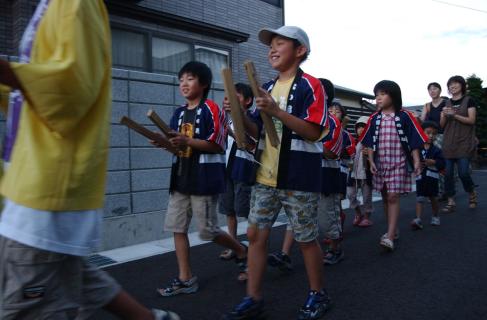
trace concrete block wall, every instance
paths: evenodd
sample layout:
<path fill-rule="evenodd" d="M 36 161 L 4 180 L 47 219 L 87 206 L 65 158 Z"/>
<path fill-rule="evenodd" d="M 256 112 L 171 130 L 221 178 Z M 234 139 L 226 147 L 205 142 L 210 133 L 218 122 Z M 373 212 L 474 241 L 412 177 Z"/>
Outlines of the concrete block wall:
<path fill-rule="evenodd" d="M 153 130 L 157 130 L 146 116 L 148 110 L 153 109 L 168 123 L 176 107 L 184 102 L 180 97 L 176 77 L 132 71 L 113 69 L 113 98 L 109 160 L 107 176 L 106 197 L 104 212 L 104 233 L 103 250 L 164 238 L 173 235 L 163 233 L 163 223 L 167 207 L 172 156 L 163 150 L 152 147 L 145 138 L 119 124 L 121 116 L 126 115 Z M 210 92 L 209 98 L 220 104 L 223 96 L 223 86 L 215 86 Z"/>

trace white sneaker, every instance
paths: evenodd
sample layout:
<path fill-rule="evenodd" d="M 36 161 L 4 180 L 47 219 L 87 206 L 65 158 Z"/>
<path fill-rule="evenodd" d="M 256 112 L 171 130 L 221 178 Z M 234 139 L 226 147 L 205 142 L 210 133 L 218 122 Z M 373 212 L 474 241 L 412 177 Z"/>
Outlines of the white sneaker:
<path fill-rule="evenodd" d="M 397 229 L 395 235 L 394 240 L 398 240 L 399 238 L 399 229 Z M 381 239 L 388 238 L 388 234 L 387 232 L 381 236 Z"/>
<path fill-rule="evenodd" d="M 380 245 L 384 248 L 389 251 L 393 251 L 394 249 L 394 242 L 388 238 L 386 236 L 385 238 L 381 238 L 380 243 Z"/>
<path fill-rule="evenodd" d="M 154 319 L 157 320 L 180 320 L 180 317 L 175 313 L 168 311 L 161 310 L 157 309 L 153 309 L 152 311 L 154 316 Z"/>
<path fill-rule="evenodd" d="M 440 217 L 436 217 L 434 215 L 431 219 L 431 223 L 429 223 L 433 226 L 439 226 L 440 224 Z"/>

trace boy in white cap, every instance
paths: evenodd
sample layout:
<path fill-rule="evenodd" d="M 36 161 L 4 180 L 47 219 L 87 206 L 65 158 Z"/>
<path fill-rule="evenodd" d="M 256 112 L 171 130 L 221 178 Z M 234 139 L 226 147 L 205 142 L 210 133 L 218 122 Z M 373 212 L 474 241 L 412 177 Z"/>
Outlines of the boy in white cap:
<path fill-rule="evenodd" d="M 259 111 L 271 116 L 280 139 L 280 144 L 276 147 L 272 146 L 262 127 L 262 123 L 259 112 L 245 121 L 247 132 L 260 132 L 256 156 L 256 183 L 252 188 L 248 235 L 249 241 L 247 295 L 224 319 L 258 319 L 263 317 L 262 283 L 267 260 L 267 244 L 271 228 L 283 206 L 293 230 L 295 240 L 299 243 L 303 256 L 309 280 L 310 290 L 305 303 L 299 312 L 298 319 L 319 319 L 329 306 L 329 299 L 323 285 L 322 251 L 318 243 L 317 206 L 322 182 L 315 177 L 320 174 L 323 146 L 320 140 L 324 135 L 324 130 L 327 123 L 327 113 L 325 93 L 322 85 L 319 80 L 303 72 L 299 67 L 309 54 L 310 48 L 308 37 L 302 29 L 292 26 L 284 26 L 276 30 L 263 28 L 259 33 L 260 41 L 269 46 L 268 58 L 272 68 L 279 72 L 278 77 L 263 85 L 262 95 L 255 100 Z"/>

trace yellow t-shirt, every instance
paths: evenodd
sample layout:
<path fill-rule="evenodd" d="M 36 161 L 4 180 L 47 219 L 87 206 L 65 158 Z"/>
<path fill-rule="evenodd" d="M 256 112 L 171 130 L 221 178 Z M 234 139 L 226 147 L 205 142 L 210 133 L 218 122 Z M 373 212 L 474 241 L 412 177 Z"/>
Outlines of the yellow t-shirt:
<path fill-rule="evenodd" d="M 12 68 L 22 86 L 25 99 L 20 118 L 18 135 L 12 154 L 11 163 L 2 180 L 0 191 L 7 198 L 18 204 L 38 210 L 61 211 L 89 210 L 103 207 L 108 150 L 111 109 L 111 41 L 108 15 L 103 0 L 51 0 L 38 29 L 32 48 L 31 62 L 26 64 L 11 63 Z M 5 88 L 0 88 L 2 106 L 5 99 Z"/>
<path fill-rule="evenodd" d="M 280 143 L 276 148 L 271 145 L 268 135 L 265 135 L 265 146 L 260 161 L 261 164 L 256 174 L 256 181 L 261 184 L 273 187 L 277 187 L 277 178 L 279 161 L 280 147 Z M 284 81 L 277 80 L 273 88 L 271 94 L 274 99 L 282 110 L 287 110 L 287 101 L 290 89 L 295 78 Z M 283 125 L 280 120 L 273 118 L 274 125 L 279 138 L 282 139 Z"/>

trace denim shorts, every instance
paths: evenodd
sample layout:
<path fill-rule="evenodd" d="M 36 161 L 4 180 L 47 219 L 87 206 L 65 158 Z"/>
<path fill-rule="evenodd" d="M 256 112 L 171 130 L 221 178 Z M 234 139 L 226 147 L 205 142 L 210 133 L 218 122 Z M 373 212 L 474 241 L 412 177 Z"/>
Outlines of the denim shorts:
<path fill-rule="evenodd" d="M 293 231 L 295 240 L 299 242 L 310 242 L 315 240 L 318 235 L 317 209 L 319 197 L 319 193 L 300 191 L 279 189 L 261 184 L 257 184 L 252 187 L 250 206 L 249 223 L 249 227 L 253 226 L 260 229 L 271 228 L 276 220 L 279 213 L 283 207 Z"/>
<path fill-rule="evenodd" d="M 250 200 L 251 186 L 245 183 L 235 181 L 227 177 L 226 182 L 226 192 L 219 195 L 218 204 L 218 209 L 219 213 L 224 215 L 231 216 L 235 216 L 235 215 L 239 217 L 248 218 L 250 207 Z"/>

